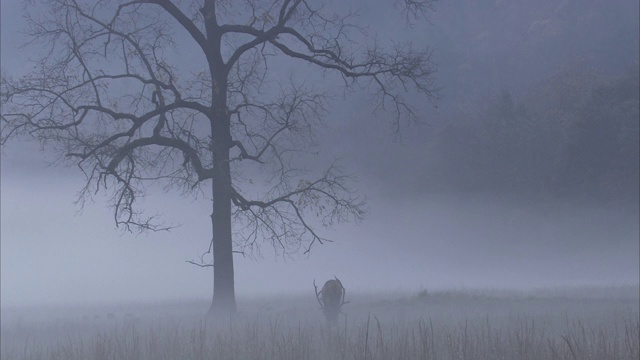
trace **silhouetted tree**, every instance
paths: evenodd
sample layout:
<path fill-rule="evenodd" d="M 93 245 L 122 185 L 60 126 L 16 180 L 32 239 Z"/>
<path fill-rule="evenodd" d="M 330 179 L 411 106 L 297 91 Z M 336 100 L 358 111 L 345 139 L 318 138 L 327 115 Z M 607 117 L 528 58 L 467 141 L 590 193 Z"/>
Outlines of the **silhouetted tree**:
<path fill-rule="evenodd" d="M 336 74 L 349 91 L 365 85 L 371 90 L 373 106 L 391 109 L 396 123 L 415 114 L 401 94 L 412 89 L 429 97 L 433 93 L 431 54 L 397 42 L 390 50 L 364 38 L 351 13 L 334 12 L 327 3 L 300 0 L 246 1 L 210 0 L 173 2 L 168 0 L 99 1 L 55 0 L 28 9 L 30 43 L 40 45 L 43 49 L 32 73 L 18 79 L 2 77 L 2 141 L 19 136 L 33 137 L 60 154 L 61 158 L 79 166 L 87 178 L 81 193 L 81 201 L 102 188 L 112 190 L 116 224 L 132 230 L 155 230 L 167 228 L 152 218 L 143 217 L 135 205 L 150 181 L 183 188 L 188 194 L 210 186 L 213 211 L 211 215 L 214 289 L 210 313 L 235 311 L 233 252 L 253 249 L 261 238 L 285 252 L 309 251 L 313 244 L 324 240 L 312 226 L 308 216 L 316 216 L 323 225 L 364 216 L 363 203 L 348 187 L 348 178 L 334 165 L 312 179 L 295 166 L 296 153 L 307 150 L 312 141 L 313 130 L 325 113 L 327 97 L 292 74 L 286 81 L 277 81 L 273 72 L 299 62 L 318 74 Z M 432 0 L 396 1 L 409 22 L 430 10 Z M 246 187 L 262 175 L 267 190 L 258 198 Z"/>

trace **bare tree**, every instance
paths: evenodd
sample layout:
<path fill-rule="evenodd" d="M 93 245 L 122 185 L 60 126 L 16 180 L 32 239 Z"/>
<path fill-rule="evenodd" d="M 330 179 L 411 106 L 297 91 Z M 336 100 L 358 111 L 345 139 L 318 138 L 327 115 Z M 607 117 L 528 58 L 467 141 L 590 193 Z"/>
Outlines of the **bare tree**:
<path fill-rule="evenodd" d="M 387 51 L 376 43 L 364 43 L 353 13 L 338 14 L 318 1 L 290 0 L 260 1 L 199 0 L 195 1 L 144 0 L 116 1 L 49 0 L 27 8 L 30 42 L 43 48 L 33 72 L 19 79 L 2 76 L 2 144 L 12 137 L 31 136 L 60 154 L 60 160 L 77 165 L 87 178 L 79 199 L 81 204 L 98 191 L 109 190 L 116 224 L 128 230 L 160 230 L 169 228 L 151 217 L 144 217 L 135 202 L 145 195 L 146 185 L 156 182 L 181 189 L 187 194 L 203 192 L 210 186 L 213 211 L 211 217 L 213 236 L 210 245 L 214 275 L 214 292 L 210 312 L 235 310 L 233 253 L 254 250 L 262 239 L 284 253 L 306 252 L 324 240 L 312 226 L 314 217 L 325 225 L 364 217 L 363 201 L 351 190 L 348 177 L 334 164 L 318 175 L 310 174 L 296 164 L 296 155 L 313 145 L 313 131 L 326 113 L 327 96 L 292 76 L 286 81 L 276 81 L 271 68 L 283 63 L 299 63 L 322 74 L 337 74 L 348 91 L 366 85 L 377 107 L 389 108 L 397 125 L 404 118 L 416 116 L 402 94 L 414 90 L 429 97 L 433 96 L 431 54 L 414 50 L 410 44 L 397 44 Z M 409 22 L 431 6 L 433 1 L 397 1 Z M 255 174 L 263 174 L 261 186 L 267 190 L 255 198 Z"/>

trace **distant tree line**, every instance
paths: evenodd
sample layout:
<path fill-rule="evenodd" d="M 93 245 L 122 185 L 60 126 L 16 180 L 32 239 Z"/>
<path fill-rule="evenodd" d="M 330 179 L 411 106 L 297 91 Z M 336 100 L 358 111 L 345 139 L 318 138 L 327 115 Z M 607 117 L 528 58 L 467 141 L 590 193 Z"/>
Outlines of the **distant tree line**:
<path fill-rule="evenodd" d="M 573 57 L 556 74 L 545 81 L 537 84 L 517 99 L 507 90 L 487 100 L 486 105 L 476 113 L 459 114 L 448 120 L 438 131 L 431 151 L 435 159 L 429 172 L 432 186 L 447 191 L 487 192 L 539 198 L 540 196 L 599 203 L 625 203 L 637 206 L 639 193 L 639 122 L 639 79 L 637 66 L 633 66 L 623 77 L 607 78 L 591 71 L 584 60 Z"/>
<path fill-rule="evenodd" d="M 515 197 L 529 201 L 546 200 L 600 204 L 625 202 L 638 208 L 638 2 L 622 0 L 601 1 L 596 0 L 504 1 L 440 2 L 432 25 L 423 34 L 436 51 L 433 58 L 438 65 L 438 79 L 443 91 L 436 110 L 426 109 L 421 117 L 423 126 L 403 127 L 396 144 L 378 140 L 379 146 L 361 146 L 374 135 L 383 132 L 366 118 L 342 127 L 343 138 L 333 137 L 343 153 L 353 154 L 365 182 L 378 183 L 397 189 L 394 194 L 411 197 L 417 194 L 452 194 Z"/>

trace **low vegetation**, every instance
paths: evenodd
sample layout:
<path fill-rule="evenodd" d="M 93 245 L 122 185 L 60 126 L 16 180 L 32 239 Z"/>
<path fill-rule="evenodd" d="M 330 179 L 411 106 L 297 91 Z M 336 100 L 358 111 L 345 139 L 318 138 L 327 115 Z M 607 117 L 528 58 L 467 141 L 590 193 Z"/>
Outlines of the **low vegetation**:
<path fill-rule="evenodd" d="M 313 296 L 278 298 L 246 299 L 239 304 L 242 310 L 235 318 L 206 323 L 201 315 L 206 312 L 207 302 L 193 302 L 92 307 L 46 309 L 2 308 L 2 359 L 258 359 L 537 359 L 638 359 L 640 355 L 640 334 L 638 286 L 625 287 L 542 290 L 527 292 L 497 290 L 423 291 L 411 295 L 385 294 L 372 295 L 354 294 L 335 328 L 327 326 Z"/>

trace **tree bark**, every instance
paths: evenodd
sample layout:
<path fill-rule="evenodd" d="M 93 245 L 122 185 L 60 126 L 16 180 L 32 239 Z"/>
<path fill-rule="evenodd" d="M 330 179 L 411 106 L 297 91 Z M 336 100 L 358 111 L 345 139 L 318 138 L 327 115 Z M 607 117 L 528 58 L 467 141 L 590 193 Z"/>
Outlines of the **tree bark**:
<path fill-rule="evenodd" d="M 217 172 L 212 183 L 213 201 L 212 225 L 213 239 L 214 278 L 213 282 L 214 288 L 212 302 L 209 311 L 210 316 L 222 312 L 234 313 L 236 309 L 234 282 L 234 271 L 232 245 L 231 222 L 230 184 L 222 175 Z M 228 161 L 225 166 L 228 168 Z"/>
<path fill-rule="evenodd" d="M 231 204 L 232 186 L 230 170 L 229 152 L 231 143 L 230 115 L 227 109 L 227 81 L 226 74 L 221 74 L 222 63 L 221 58 L 216 57 L 212 65 L 210 61 L 210 70 L 212 75 L 212 105 L 210 118 L 213 158 L 212 195 L 213 201 L 213 211 L 212 215 L 214 288 L 212 302 L 209 312 L 210 316 L 220 312 L 235 313 L 236 307 L 234 280 L 233 249 L 231 219 Z M 214 44 L 219 46 L 219 42 Z"/>
<path fill-rule="evenodd" d="M 225 107 L 215 109 L 212 124 L 212 130 L 214 161 L 212 184 L 213 210 L 211 217 L 212 221 L 214 286 L 212 302 L 209 311 L 209 315 L 214 315 L 218 313 L 235 313 L 236 307 L 234 280 L 233 249 L 231 223 L 231 182 L 229 156 L 229 149 L 231 141 L 228 112 Z"/>
<path fill-rule="evenodd" d="M 206 0 L 201 11 L 205 19 L 207 46 L 204 50 L 208 62 L 212 85 L 212 101 L 209 115 L 211 134 L 213 158 L 212 192 L 213 204 L 212 220 L 214 288 L 212 302 L 207 315 L 236 313 L 236 309 L 231 221 L 231 204 L 232 186 L 230 170 L 229 153 L 231 142 L 230 116 L 227 106 L 227 70 L 221 55 L 221 34 L 216 18 L 215 0 Z"/>

